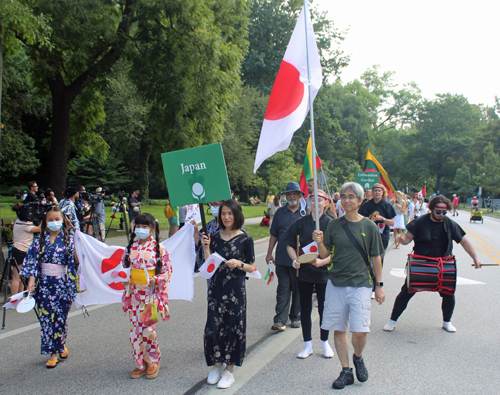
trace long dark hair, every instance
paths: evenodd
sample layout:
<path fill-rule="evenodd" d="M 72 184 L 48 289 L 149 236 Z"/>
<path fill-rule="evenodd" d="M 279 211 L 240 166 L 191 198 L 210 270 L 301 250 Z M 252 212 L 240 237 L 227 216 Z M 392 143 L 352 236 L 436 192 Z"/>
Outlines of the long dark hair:
<path fill-rule="evenodd" d="M 232 212 L 234 221 L 232 229 L 240 229 L 244 224 L 244 217 L 241 205 L 237 201 L 232 199 L 222 201 L 220 206 L 219 211 L 218 217 L 219 225 L 222 229 L 226 229 L 221 218 L 222 210 L 224 206 L 228 207 Z"/>
<path fill-rule="evenodd" d="M 139 214 L 139 215 L 135 217 L 135 221 L 134 230 L 131 235 L 129 243 L 126 248 L 126 255 L 124 259 L 123 265 L 126 269 L 131 266 L 130 257 L 130 250 L 136 236 L 135 229 L 137 225 L 145 225 L 150 227 L 155 230 L 155 245 L 156 261 L 155 274 L 159 275 L 162 269 L 162 264 L 160 251 L 159 234 L 159 225 L 154 216 L 148 213 Z"/>
<path fill-rule="evenodd" d="M 73 227 L 71 223 L 66 216 L 64 212 L 57 206 L 49 206 L 47 211 L 41 222 L 41 230 L 39 238 L 40 250 L 38 257 L 40 265 L 42 263 L 41 261 L 43 258 L 45 250 L 45 235 L 47 230 L 47 226 L 46 217 L 48 213 L 52 211 L 61 213 L 61 216 L 63 220 L 63 232 L 64 236 L 63 237 L 65 245 L 65 253 L 66 259 L 69 255 L 69 250 L 70 252 L 69 245 L 68 236 L 69 230 Z"/>

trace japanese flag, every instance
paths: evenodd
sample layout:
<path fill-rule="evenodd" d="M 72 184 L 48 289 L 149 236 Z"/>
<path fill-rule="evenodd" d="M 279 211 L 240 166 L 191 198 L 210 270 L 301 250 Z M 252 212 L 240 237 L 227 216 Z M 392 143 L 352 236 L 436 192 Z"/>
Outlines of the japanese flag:
<path fill-rule="evenodd" d="M 313 28 L 309 14 L 303 6 L 273 86 L 263 122 L 254 165 L 254 173 L 265 160 L 278 152 L 288 148 L 295 131 L 301 127 L 309 111 L 309 89 L 311 89 L 311 96 L 313 101 L 322 83 L 322 70 Z M 306 17 L 307 19 L 307 44 L 306 41 Z M 308 72 L 308 56 L 310 69 Z M 310 80 L 308 81 L 308 73 L 310 76 Z"/>
<path fill-rule="evenodd" d="M 22 300 L 24 292 L 25 293 L 29 291 L 24 291 L 22 292 L 21 292 L 11 296 L 9 302 L 5 303 L 3 307 L 3 308 L 8 309 L 16 308 L 20 301 Z"/>
<path fill-rule="evenodd" d="M 303 247 L 302 246 L 302 250 L 304 254 L 309 253 L 318 253 L 318 247 L 317 243 L 313 241 L 313 242 Z"/>
<path fill-rule="evenodd" d="M 211 278 L 222 262 L 226 262 L 226 260 L 221 256 L 217 253 L 211 254 L 208 258 L 200 268 L 199 270 L 199 274 L 203 277 L 207 279 Z"/>
<path fill-rule="evenodd" d="M 256 267 L 255 266 L 253 272 L 246 272 L 246 277 L 248 278 L 252 278 L 261 279 L 262 277 L 260 273 Z"/>

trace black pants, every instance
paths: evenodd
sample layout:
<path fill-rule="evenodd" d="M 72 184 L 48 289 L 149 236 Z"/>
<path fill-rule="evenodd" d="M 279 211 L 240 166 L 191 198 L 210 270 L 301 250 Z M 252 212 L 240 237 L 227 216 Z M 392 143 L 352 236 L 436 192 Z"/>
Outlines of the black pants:
<path fill-rule="evenodd" d="M 391 320 L 397 321 L 400 316 L 406 308 L 410 299 L 416 294 L 414 293 L 408 293 L 408 289 L 405 281 L 404 285 L 403 285 L 399 294 L 396 298 L 392 312 L 391 316 Z M 442 298 L 442 303 L 443 321 L 450 322 L 452 317 L 455 305 L 455 296 L 439 293 Z"/>
<path fill-rule="evenodd" d="M 300 301 L 301 317 L 301 325 L 304 341 L 308 341 L 312 340 L 312 322 L 311 318 L 312 308 L 312 296 L 315 287 L 318 304 L 318 310 L 320 318 L 320 328 L 322 322 L 326 288 L 327 283 L 311 283 L 300 281 L 298 281 L 298 285 Z M 320 336 L 322 341 L 328 341 L 329 331 L 327 330 L 320 329 Z"/>
<path fill-rule="evenodd" d="M 15 259 L 18 266 L 19 270 L 21 270 L 22 265 L 27 252 L 22 251 L 17 249 L 18 248 L 13 247 L 12 250 L 12 257 Z"/>
<path fill-rule="evenodd" d="M 298 283 L 296 275 L 296 269 L 290 266 L 279 265 L 275 265 L 275 271 L 278 281 L 275 312 L 274 323 L 286 325 L 288 315 L 291 322 L 301 320 L 300 303 L 298 292 Z"/>

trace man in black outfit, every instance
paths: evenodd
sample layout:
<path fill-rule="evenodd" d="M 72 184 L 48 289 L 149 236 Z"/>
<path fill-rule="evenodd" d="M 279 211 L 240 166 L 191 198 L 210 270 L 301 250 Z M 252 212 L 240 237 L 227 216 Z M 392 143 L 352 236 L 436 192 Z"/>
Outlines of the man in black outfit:
<path fill-rule="evenodd" d="M 30 181 L 28 184 L 29 192 L 24 201 L 24 204 L 32 202 L 36 202 L 38 199 L 36 193 L 38 190 L 38 186 L 36 181 Z"/>
<path fill-rule="evenodd" d="M 421 216 L 407 225 L 407 233 L 399 238 L 399 242 L 404 245 L 409 244 L 414 239 L 414 254 L 429 257 L 446 257 L 452 255 L 453 241 L 459 243 L 472 258 L 476 269 L 480 268 L 481 264 L 471 243 L 465 237 L 465 233 L 461 227 L 445 215 L 452 209 L 452 204 L 445 196 L 436 196 L 430 202 L 428 207 L 431 213 Z M 406 280 L 399 294 L 396 298 L 392 312 L 390 321 L 383 327 L 384 331 L 393 331 L 396 325 L 396 321 L 406 308 L 409 301 L 416 293 L 408 293 L 407 283 Z M 455 332 L 456 328 L 451 323 L 451 319 L 455 305 L 455 296 L 441 293 L 442 300 L 443 322 L 443 328 L 449 332 Z"/>
<path fill-rule="evenodd" d="M 389 228 L 394 225 L 394 220 L 396 213 L 391 204 L 386 200 L 388 196 L 386 187 L 379 183 L 375 183 L 372 188 L 372 192 L 373 198 L 366 201 L 361 205 L 358 212 L 362 215 L 371 219 L 378 227 L 381 234 L 384 251 L 387 249 L 390 238 L 390 232 Z M 381 257 L 383 263 L 383 253 Z"/>

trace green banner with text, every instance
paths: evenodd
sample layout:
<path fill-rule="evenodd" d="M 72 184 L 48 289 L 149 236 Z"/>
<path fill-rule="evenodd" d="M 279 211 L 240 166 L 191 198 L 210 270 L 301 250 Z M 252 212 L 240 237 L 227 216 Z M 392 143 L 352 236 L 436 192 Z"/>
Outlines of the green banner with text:
<path fill-rule="evenodd" d="M 372 188 L 375 183 L 379 183 L 380 181 L 380 173 L 378 172 L 363 172 L 359 171 L 357 172 L 356 173 L 356 182 L 362 186 L 364 190 L 368 190 Z"/>
<path fill-rule="evenodd" d="M 208 145 L 165 153 L 161 155 L 171 206 L 177 206 L 201 203 L 208 203 L 214 201 L 225 200 L 231 198 L 230 188 L 222 148 L 220 143 Z"/>

